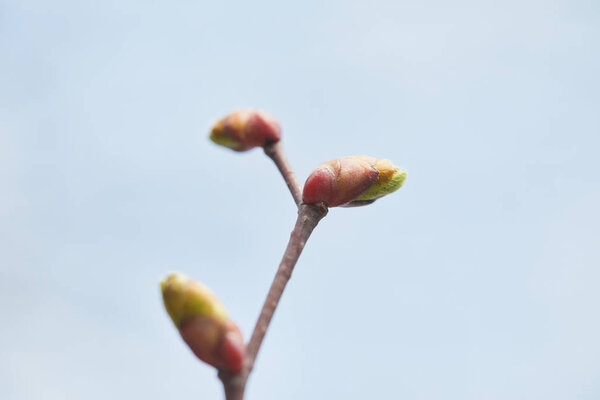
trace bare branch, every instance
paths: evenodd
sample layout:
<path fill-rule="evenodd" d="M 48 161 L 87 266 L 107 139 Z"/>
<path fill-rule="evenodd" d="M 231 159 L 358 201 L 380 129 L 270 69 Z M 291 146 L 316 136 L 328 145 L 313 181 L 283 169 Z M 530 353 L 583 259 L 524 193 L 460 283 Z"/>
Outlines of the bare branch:
<path fill-rule="evenodd" d="M 286 157 L 280 141 L 264 144 L 264 153 L 271 158 L 279 170 L 284 179 L 293 198 L 297 206 L 300 206 L 302 199 L 302 190 L 293 170 Z"/>
<path fill-rule="evenodd" d="M 302 251 L 307 240 L 318 223 L 327 213 L 327 207 L 321 204 L 301 204 L 299 208 L 298 217 L 295 227 L 292 233 L 287 247 L 269 291 L 247 348 L 246 360 L 247 366 L 247 373 L 249 374 L 253 367 L 257 355 L 269 325 L 286 285 L 290 278 L 295 265 Z"/>

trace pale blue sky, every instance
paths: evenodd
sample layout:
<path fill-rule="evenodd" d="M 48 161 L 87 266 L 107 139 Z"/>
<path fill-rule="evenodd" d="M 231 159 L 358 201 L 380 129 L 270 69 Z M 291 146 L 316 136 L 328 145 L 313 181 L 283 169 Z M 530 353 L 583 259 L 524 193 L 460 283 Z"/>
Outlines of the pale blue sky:
<path fill-rule="evenodd" d="M 211 122 L 238 107 L 263 107 L 280 120 L 288 155 L 302 181 L 321 161 L 356 153 L 388 158 L 410 171 L 404 188 L 366 208 L 332 209 L 308 243 L 269 332 L 248 389 L 248 400 L 258 399 L 551 400 L 595 400 L 600 398 L 600 156 L 600 4 L 596 1 L 303 1 L 36 1 L 0 0 L 0 396 L 3 400 L 116 399 L 221 399 L 221 387 L 212 369 L 199 363 L 182 343 L 162 308 L 157 281 L 170 270 L 180 270 L 212 286 L 248 338 L 296 217 L 291 198 L 271 162 L 257 150 L 241 155 L 216 147 L 206 139 Z"/>

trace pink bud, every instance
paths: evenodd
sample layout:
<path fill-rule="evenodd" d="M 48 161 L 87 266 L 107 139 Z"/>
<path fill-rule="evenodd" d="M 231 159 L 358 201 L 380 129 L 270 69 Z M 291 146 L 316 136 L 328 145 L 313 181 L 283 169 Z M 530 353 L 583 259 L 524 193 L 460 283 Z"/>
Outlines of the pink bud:
<path fill-rule="evenodd" d="M 229 318 L 225 309 L 210 289 L 199 282 L 194 281 L 181 273 L 173 273 L 160 283 L 165 307 L 183 339 L 197 357 L 210 365 L 236 373 L 242 370 L 245 356 L 245 348 L 242 335 L 236 324 Z"/>
<path fill-rule="evenodd" d="M 203 361 L 219 369 L 225 369 L 233 373 L 237 373 L 242 371 L 245 354 L 245 348 L 240 330 L 232 321 L 228 321 L 224 324 L 211 317 L 201 316 L 197 316 L 191 318 L 183 323 L 179 329 L 181 336 L 186 343 L 197 357 Z"/>
<path fill-rule="evenodd" d="M 245 347 L 242 335 L 239 329 L 235 324 L 231 323 L 231 326 L 227 328 L 225 333 L 221 341 L 220 347 L 218 351 L 220 360 L 222 360 L 224 368 L 234 373 L 240 372 L 243 368 L 245 353 Z"/>
<path fill-rule="evenodd" d="M 281 129 L 279 123 L 269 114 L 263 111 L 251 110 L 240 110 L 233 112 L 217 122 L 213 127 L 210 134 L 210 139 L 214 142 L 237 151 L 246 151 L 252 148 L 263 146 L 268 143 L 277 142 L 281 139 Z"/>
<path fill-rule="evenodd" d="M 406 177 L 406 172 L 398 167 L 394 166 L 389 160 L 375 158 L 367 156 L 350 156 L 328 161 L 318 166 L 311 174 L 306 181 L 303 192 L 303 202 L 308 204 L 323 203 L 329 207 L 342 206 L 357 206 L 369 204 L 379 198 L 395 191 L 402 185 Z"/>
<path fill-rule="evenodd" d="M 370 162 L 359 157 L 347 157 L 328 161 L 318 166 L 311 174 L 304 185 L 303 198 L 303 203 L 324 203 L 329 207 L 339 206 L 350 202 L 365 192 L 376 182 L 379 173 L 376 169 L 372 167 Z"/>

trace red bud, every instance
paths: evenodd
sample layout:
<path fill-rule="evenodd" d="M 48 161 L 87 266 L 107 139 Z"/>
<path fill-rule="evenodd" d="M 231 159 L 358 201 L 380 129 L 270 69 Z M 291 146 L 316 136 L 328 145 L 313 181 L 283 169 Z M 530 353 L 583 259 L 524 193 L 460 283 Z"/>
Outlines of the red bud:
<path fill-rule="evenodd" d="M 227 316 L 227 312 L 210 289 L 199 282 L 194 281 L 181 273 L 173 273 L 160 283 L 165 307 L 183 339 L 197 357 L 203 361 L 217 368 L 226 370 L 235 373 L 240 372 L 243 366 L 245 355 L 245 348 L 242 335 L 236 324 Z"/>
<path fill-rule="evenodd" d="M 367 156 L 350 156 L 328 161 L 318 166 L 311 174 L 306 181 L 303 192 L 303 202 L 308 204 L 325 203 L 328 207 L 343 206 L 359 206 L 369 204 L 401 187 L 406 177 L 406 172 L 385 159 L 378 159 Z"/>
<path fill-rule="evenodd" d="M 238 110 L 228 115 L 224 118 L 217 122 L 211 130 L 210 139 L 214 142 L 237 151 L 246 151 L 252 148 L 263 146 L 267 143 L 272 142 L 278 142 L 281 137 L 281 129 L 279 123 L 270 115 L 264 111 L 250 110 Z"/>
<path fill-rule="evenodd" d="M 340 159 L 327 161 L 316 168 L 308 178 L 304 186 L 303 195 L 303 202 L 308 204 L 315 203 L 325 203 L 329 207 L 339 206 L 350 202 L 368 190 L 377 180 L 379 173 L 371 164 L 367 159 L 362 157 L 345 157 Z"/>
<path fill-rule="evenodd" d="M 245 347 L 242 335 L 240 331 L 236 325 L 232 323 L 232 327 L 227 330 L 221 341 L 219 352 L 219 357 L 222 361 L 225 368 L 234 373 L 240 372 L 243 367 L 245 352 Z"/>
<path fill-rule="evenodd" d="M 245 348 L 240 330 L 232 321 L 228 321 L 224 324 L 211 317 L 201 316 L 196 316 L 184 322 L 180 328 L 180 333 L 183 339 L 197 357 L 203 361 L 220 369 L 225 369 L 233 373 L 242 371 L 245 354 Z"/>

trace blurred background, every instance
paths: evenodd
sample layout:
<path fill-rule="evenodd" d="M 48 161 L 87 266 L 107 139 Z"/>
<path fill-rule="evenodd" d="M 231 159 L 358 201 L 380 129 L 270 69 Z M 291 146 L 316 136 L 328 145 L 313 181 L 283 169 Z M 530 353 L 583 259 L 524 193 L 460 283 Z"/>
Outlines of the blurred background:
<path fill-rule="evenodd" d="M 213 369 L 198 362 L 184 345 L 162 307 L 158 282 L 168 271 L 180 270 L 212 287 L 248 338 L 295 221 L 295 208 L 280 175 L 259 149 L 240 155 L 209 143 L 207 135 L 213 121 L 239 106 L 266 109 L 281 121 L 288 156 L 302 182 L 322 160 L 361 153 L 389 159 L 409 170 L 403 189 L 365 208 L 331 210 L 308 243 L 268 333 L 248 389 L 247 399 L 590 399 L 600 398 L 600 175 L 600 3 L 591 0 L 461 1 L 301 1 L 44 1 L 1 0 L 0 15 L 0 397 L 5 400 L 46 399 L 222 399 L 222 389 Z"/>

